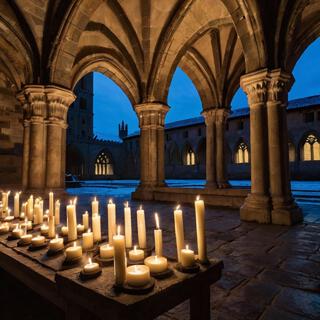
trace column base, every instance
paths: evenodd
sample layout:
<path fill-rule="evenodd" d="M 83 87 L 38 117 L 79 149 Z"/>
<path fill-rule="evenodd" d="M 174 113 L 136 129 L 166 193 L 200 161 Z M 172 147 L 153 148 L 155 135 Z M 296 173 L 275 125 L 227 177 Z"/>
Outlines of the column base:
<path fill-rule="evenodd" d="M 231 186 L 229 182 L 227 181 L 223 181 L 221 182 L 217 182 L 217 186 L 219 189 L 223 189 L 230 188 Z"/>
<path fill-rule="evenodd" d="M 207 181 L 205 185 L 205 189 L 209 189 L 209 190 L 213 189 L 217 189 L 217 184 L 216 182 L 208 181 Z"/>
<path fill-rule="evenodd" d="M 271 214 L 272 224 L 285 225 L 291 225 L 299 223 L 303 221 L 303 216 L 301 208 L 298 206 L 292 198 L 287 199 L 281 198 L 275 198 L 274 196 L 273 201 L 273 208 Z"/>
<path fill-rule="evenodd" d="M 243 205 L 240 209 L 240 219 L 244 221 L 252 221 L 260 223 L 268 224 L 271 223 L 271 214 L 270 201 L 269 197 L 261 195 L 252 194 L 250 193 L 247 197 Z"/>
<path fill-rule="evenodd" d="M 166 187 L 167 185 L 164 180 L 160 182 L 156 183 L 140 183 L 136 190 L 133 193 L 132 191 L 131 198 L 134 200 L 154 200 L 154 192 L 155 188 L 162 187 Z"/>

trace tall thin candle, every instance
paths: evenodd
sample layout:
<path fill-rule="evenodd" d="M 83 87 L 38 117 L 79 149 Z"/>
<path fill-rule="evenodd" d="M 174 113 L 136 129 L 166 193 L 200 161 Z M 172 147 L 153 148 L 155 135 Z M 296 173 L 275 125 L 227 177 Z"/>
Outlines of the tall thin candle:
<path fill-rule="evenodd" d="M 124 214 L 125 232 L 125 236 L 126 248 L 131 248 L 132 246 L 132 233 L 131 214 L 131 208 L 129 207 L 128 200 L 125 204 L 124 210 Z"/>
<path fill-rule="evenodd" d="M 116 207 L 114 203 L 113 204 L 112 199 L 110 199 L 107 207 L 108 209 L 108 234 L 109 242 L 111 245 L 113 241 L 113 237 L 116 233 Z"/>
<path fill-rule="evenodd" d="M 174 210 L 174 214 L 175 230 L 176 239 L 177 253 L 178 262 L 181 262 L 181 251 L 184 247 L 184 233 L 183 218 L 183 214 L 181 208 L 180 210 L 180 206 L 177 206 L 176 210 Z"/>
<path fill-rule="evenodd" d="M 143 249 L 144 249 L 147 247 L 146 240 L 146 232 L 145 215 L 144 210 L 143 210 L 141 205 L 138 211 L 137 209 L 137 219 L 138 235 L 138 239 L 139 247 Z"/>
<path fill-rule="evenodd" d="M 196 223 L 197 237 L 198 251 L 198 255 L 200 262 L 206 262 L 207 260 L 206 238 L 205 231 L 205 210 L 204 201 L 200 199 L 199 195 L 195 202 Z"/>
<path fill-rule="evenodd" d="M 156 229 L 154 230 L 155 248 L 155 255 L 159 257 L 161 257 L 163 253 L 162 244 L 162 230 L 160 229 L 159 218 L 158 213 L 155 213 Z"/>

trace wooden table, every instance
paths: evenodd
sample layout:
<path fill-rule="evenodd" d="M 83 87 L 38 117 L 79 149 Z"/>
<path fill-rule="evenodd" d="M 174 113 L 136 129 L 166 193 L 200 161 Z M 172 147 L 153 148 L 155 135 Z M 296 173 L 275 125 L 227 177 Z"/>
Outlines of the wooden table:
<path fill-rule="evenodd" d="M 201 266 L 199 273 L 193 274 L 187 274 L 179 272 L 174 269 L 175 262 L 169 262 L 169 266 L 174 270 L 174 274 L 166 279 L 156 280 L 154 289 L 149 293 L 141 295 L 134 295 L 116 292 L 113 287 L 114 278 L 113 273 L 113 266 L 103 268 L 102 275 L 98 278 L 82 282 L 79 278 L 80 266 L 59 272 L 58 264 L 53 260 L 48 262 L 40 256 L 45 254 L 46 250 L 41 250 L 36 254 L 21 248 L 17 248 L 14 242 L 7 242 L 0 238 L 0 267 L 27 286 L 40 294 L 49 301 L 64 311 L 67 319 L 74 320 L 82 319 L 81 315 L 88 314 L 87 320 L 93 318 L 102 319 L 153 319 L 190 298 L 190 318 L 199 320 L 210 319 L 210 286 L 215 282 L 220 279 L 223 266 L 222 260 L 212 260 L 208 266 Z"/>

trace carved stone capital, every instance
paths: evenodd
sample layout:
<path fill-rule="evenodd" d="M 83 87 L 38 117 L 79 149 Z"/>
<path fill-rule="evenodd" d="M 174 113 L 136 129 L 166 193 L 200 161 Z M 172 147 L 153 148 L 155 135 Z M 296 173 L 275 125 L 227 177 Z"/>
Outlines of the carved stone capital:
<path fill-rule="evenodd" d="M 224 122 L 225 124 L 230 113 L 230 110 L 226 108 L 220 108 L 216 110 L 216 122 L 224 124 Z"/>
<path fill-rule="evenodd" d="M 204 117 L 206 126 L 209 126 L 214 124 L 216 120 L 216 116 L 217 112 L 216 113 L 217 108 L 209 108 L 211 109 L 206 109 L 200 114 Z"/>
<path fill-rule="evenodd" d="M 164 123 L 165 117 L 170 108 L 167 105 L 159 103 L 145 103 L 141 104 L 138 104 L 134 106 L 134 108 L 138 116 L 139 120 L 139 126 L 141 129 L 150 128 L 162 128 L 164 127 Z"/>
<path fill-rule="evenodd" d="M 288 92 L 290 89 L 294 81 L 293 76 L 289 74 L 284 72 L 279 69 L 278 69 L 271 71 L 269 74 L 269 78 L 270 80 L 268 90 L 268 102 L 272 102 L 281 101 L 283 105 L 284 104 L 287 104 L 287 100 Z"/>
<path fill-rule="evenodd" d="M 269 82 L 268 71 L 267 69 L 263 69 L 258 71 L 242 76 L 240 80 L 240 84 L 242 88 L 247 95 L 250 108 L 257 104 L 261 104 L 265 103 L 267 99 L 268 85 Z"/>

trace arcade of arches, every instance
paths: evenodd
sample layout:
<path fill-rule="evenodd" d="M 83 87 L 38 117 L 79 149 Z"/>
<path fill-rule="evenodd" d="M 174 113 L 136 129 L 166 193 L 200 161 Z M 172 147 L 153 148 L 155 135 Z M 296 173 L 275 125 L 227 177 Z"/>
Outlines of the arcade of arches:
<path fill-rule="evenodd" d="M 64 188 L 67 115 L 68 108 L 75 98 L 73 88 L 82 77 L 92 71 L 99 71 L 114 80 L 125 92 L 138 116 L 141 133 L 140 142 L 141 156 L 141 181 L 136 193 L 142 198 L 149 198 L 154 189 L 164 186 L 164 121 L 169 108 L 167 101 L 168 90 L 172 76 L 177 66 L 181 67 L 193 81 L 201 98 L 206 126 L 206 172 L 208 189 L 229 187 L 224 171 L 224 139 L 226 119 L 230 109 L 231 100 L 240 84 L 247 95 L 250 109 L 250 141 L 251 191 L 240 210 L 241 219 L 263 223 L 292 224 L 302 220 L 302 215 L 291 195 L 288 164 L 289 156 L 286 117 L 287 95 L 293 82 L 292 69 L 306 47 L 320 35 L 320 1 L 196 0 L 177 1 L 173 0 L 158 1 L 78 0 L 67 1 L 3 0 L 0 4 L 0 79 L 2 100 L 1 117 L 12 109 L 19 110 L 23 124 L 23 153 L 21 182 L 24 189 L 31 191 L 58 190 Z M 309 135 L 304 146 L 304 156 L 306 160 L 319 158 L 319 142 Z M 108 165 L 108 159 L 101 157 L 97 163 L 97 173 L 112 170 Z M 240 146 L 238 160 L 246 163 L 248 156 L 245 147 Z M 191 151 L 188 162 L 192 163 L 194 158 Z"/>

